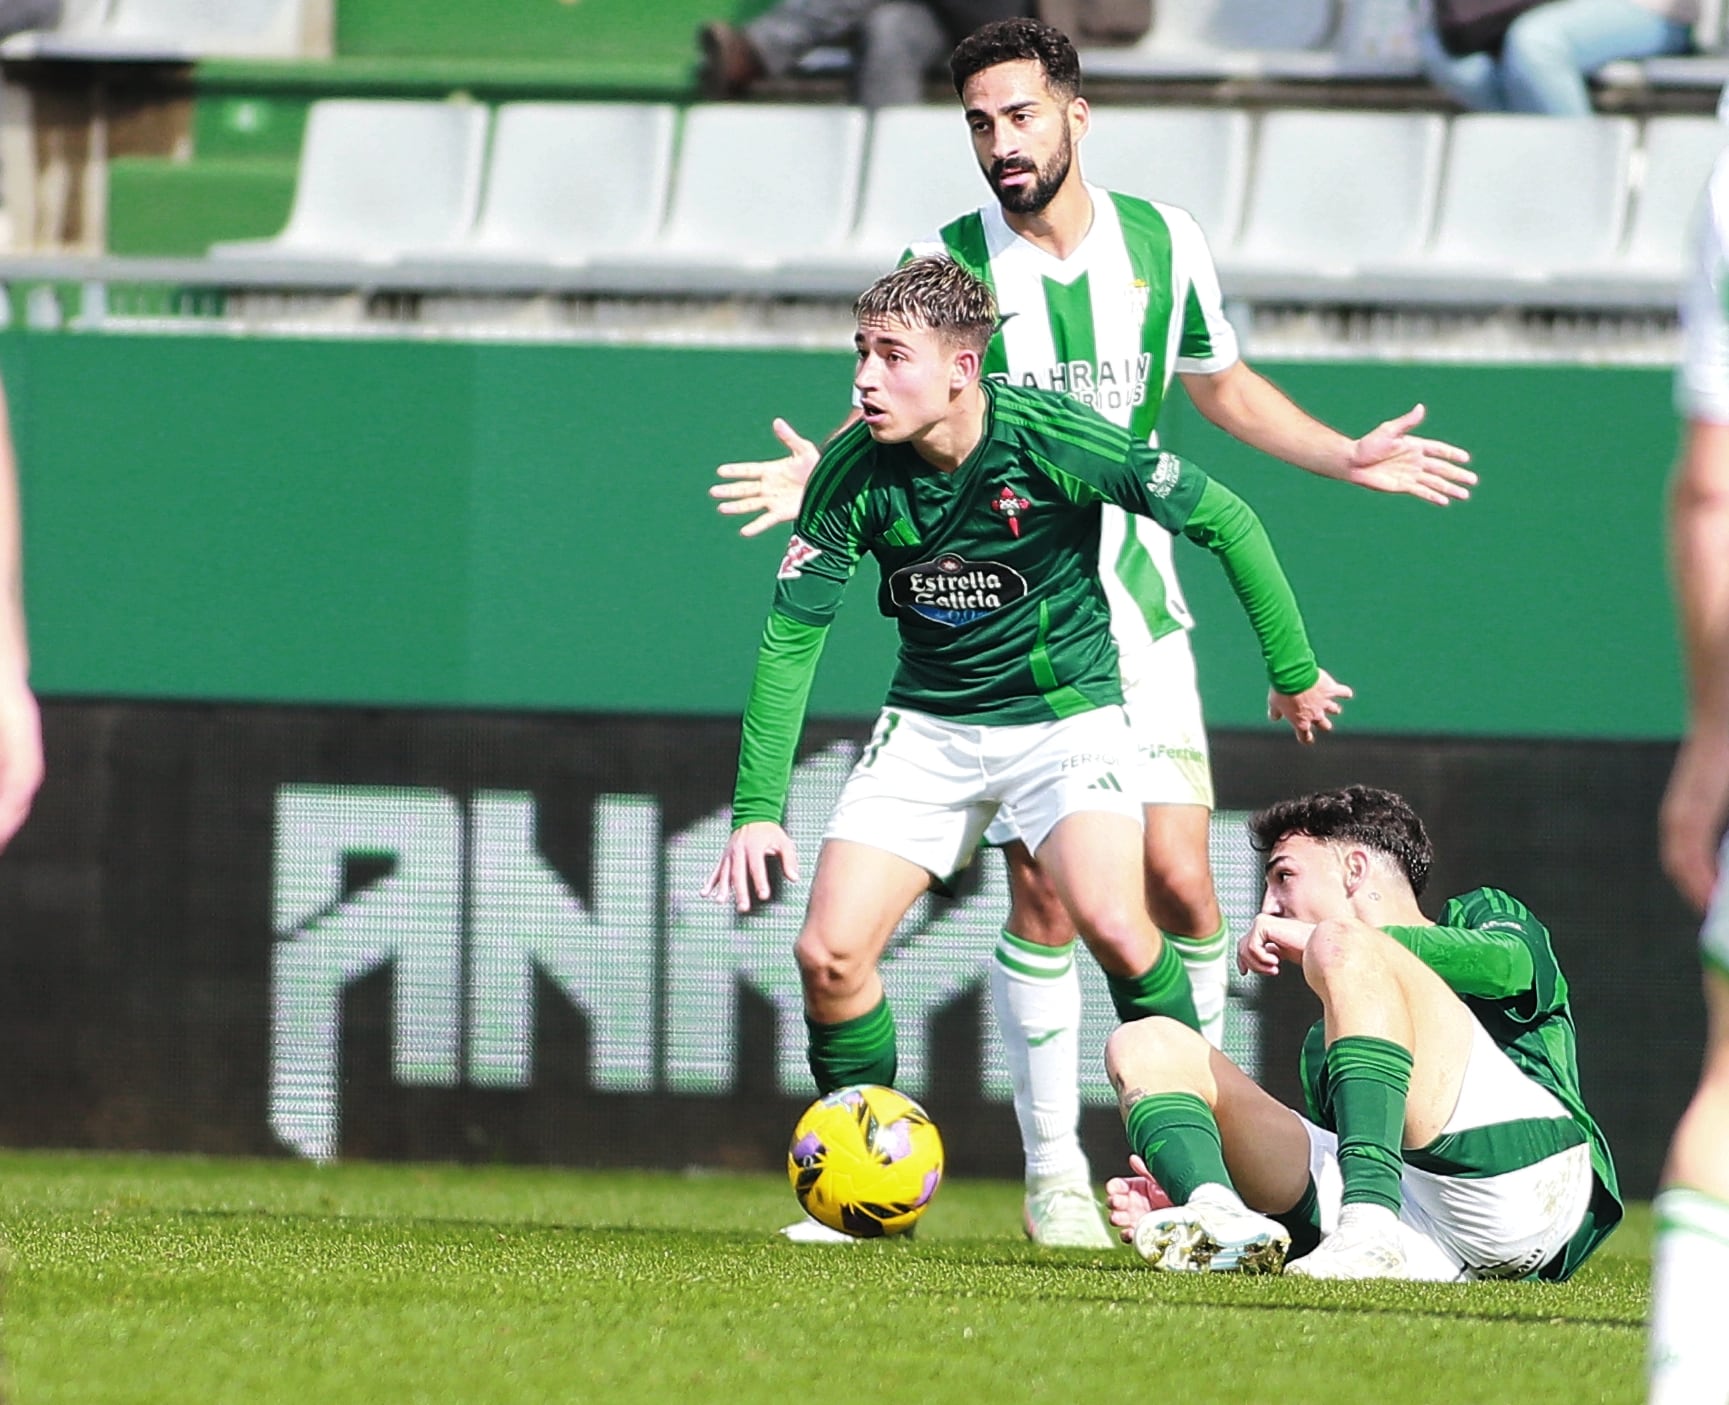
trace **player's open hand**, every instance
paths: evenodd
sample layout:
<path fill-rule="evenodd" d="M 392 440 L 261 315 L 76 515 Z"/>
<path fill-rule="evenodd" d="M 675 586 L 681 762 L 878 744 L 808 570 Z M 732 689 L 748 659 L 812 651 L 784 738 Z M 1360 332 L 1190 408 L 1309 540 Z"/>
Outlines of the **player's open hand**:
<path fill-rule="evenodd" d="M 1466 466 L 1471 458 L 1467 451 L 1442 441 L 1424 438 L 1410 433 L 1425 417 L 1426 408 L 1419 403 L 1404 415 L 1384 423 L 1354 442 L 1345 480 L 1381 492 L 1410 494 L 1437 505 L 1445 505 L 1454 499 L 1466 499 L 1479 477 Z"/>
<path fill-rule="evenodd" d="M 1729 814 L 1729 738 L 1695 733 L 1682 744 L 1664 796 L 1659 817 L 1660 850 L 1664 869 L 1683 897 L 1699 911 L 1705 911 L 1718 877 L 1718 856 L 1725 819 Z"/>
<path fill-rule="evenodd" d="M 789 452 L 787 457 L 771 461 L 726 463 L 717 468 L 718 476 L 729 481 L 710 486 L 710 496 L 720 500 L 719 511 L 725 515 L 758 514 L 739 529 L 742 536 L 754 536 L 774 525 L 794 520 L 801 505 L 805 485 L 821 454 L 816 445 L 796 432 L 785 419 L 775 419 L 772 430 Z"/>
<path fill-rule="evenodd" d="M 754 902 L 766 902 L 772 894 L 767 865 L 769 855 L 778 856 L 784 876 L 790 881 L 798 881 L 799 873 L 796 849 L 790 837 L 780 825 L 772 822 L 750 822 L 733 830 L 719 862 L 702 889 L 702 896 L 721 902 L 731 899 L 739 913 L 749 912 Z"/>
<path fill-rule="evenodd" d="M 1238 967 L 1243 973 L 1267 976 L 1277 975 L 1284 959 L 1300 961 L 1315 925 L 1267 913 L 1259 913 L 1253 920 L 1238 945 Z"/>
<path fill-rule="evenodd" d="M 44 774 L 44 762 L 38 705 L 27 684 L 21 679 L 0 688 L 0 849 L 8 844 L 27 818 Z"/>
<path fill-rule="evenodd" d="M 1137 1155 L 1130 1154 L 1130 1176 L 1110 1178 L 1105 1185 L 1109 1223 L 1116 1227 L 1125 1243 L 1132 1241 L 1134 1228 L 1144 1216 L 1154 1210 L 1170 1206 L 1173 1202 L 1153 1177 L 1143 1160 Z"/>
<path fill-rule="evenodd" d="M 1332 717 L 1342 712 L 1341 700 L 1354 697 L 1351 687 L 1336 682 L 1325 670 L 1320 670 L 1314 684 L 1308 689 L 1292 696 L 1269 690 L 1268 707 L 1269 720 L 1284 721 L 1289 724 L 1300 743 L 1311 746 L 1316 740 L 1316 731 L 1332 731 Z"/>

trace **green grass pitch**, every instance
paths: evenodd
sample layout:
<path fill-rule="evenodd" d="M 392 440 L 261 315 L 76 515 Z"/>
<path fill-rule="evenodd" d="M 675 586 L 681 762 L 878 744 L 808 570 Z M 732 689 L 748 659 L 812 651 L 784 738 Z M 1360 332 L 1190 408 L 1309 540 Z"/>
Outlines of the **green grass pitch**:
<path fill-rule="evenodd" d="M 1649 1222 L 1641 1210 L 1570 1284 L 1367 1285 L 1153 1275 L 1129 1252 L 1038 1251 L 1018 1236 L 1018 1186 L 955 1180 L 945 1186 L 914 1240 L 827 1248 L 787 1245 L 771 1232 L 795 1210 L 785 1178 L 254 1162 L 6 1153 L 0 1156 L 0 1229 L 7 1253 L 0 1325 L 5 1400 L 20 1405 L 109 1402 L 653 1402 L 1008 1402 L 1330 1405 L 1640 1401 Z"/>

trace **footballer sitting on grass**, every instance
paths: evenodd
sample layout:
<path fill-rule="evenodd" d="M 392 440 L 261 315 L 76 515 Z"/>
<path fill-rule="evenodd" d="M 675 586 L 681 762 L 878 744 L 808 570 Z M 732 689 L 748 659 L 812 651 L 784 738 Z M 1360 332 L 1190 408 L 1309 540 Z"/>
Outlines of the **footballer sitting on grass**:
<path fill-rule="evenodd" d="M 1273 686 L 1268 709 L 1305 737 L 1328 725 L 1346 691 L 1316 665 L 1295 600 L 1258 519 L 1239 498 L 1181 459 L 1159 451 L 1057 392 L 981 383 L 979 367 L 998 320 L 990 288 L 944 256 L 910 260 L 875 283 L 858 299 L 855 377 L 863 420 L 834 439 L 814 471 L 779 576 L 743 721 L 731 837 L 703 892 L 744 912 L 770 897 L 769 857 L 796 880 L 799 860 L 781 819 L 810 686 L 827 629 L 847 583 L 866 552 L 879 561 L 879 607 L 899 622 L 900 660 L 882 713 L 829 821 L 795 955 L 804 989 L 812 1073 L 821 1094 L 849 1084 L 894 1085 L 895 1031 L 876 964 L 897 924 L 920 895 L 964 868 L 998 809 L 1016 820 L 1099 962 L 1121 1019 L 1162 1015 L 1189 1029 L 1198 1023 L 1182 961 L 1147 915 L 1142 875 L 1142 807 L 1130 768 L 1136 764 L 1098 562 L 1100 504 L 1110 501 L 1185 535 L 1218 556 L 1257 633 Z"/>
<path fill-rule="evenodd" d="M 1581 1098 L 1568 989 L 1544 927 L 1518 899 L 1486 886 L 1450 900 L 1438 925 L 1417 906 L 1433 854 L 1424 826 L 1401 796 L 1355 785 L 1274 805 L 1249 821 L 1255 847 L 1267 856 L 1265 902 L 1238 948 L 1241 968 L 1268 976 L 1293 960 L 1321 1001 L 1324 1016 L 1304 1041 L 1302 1072 L 1308 1118 L 1284 1106 L 1185 1026 L 1159 1017 L 1123 1026 L 1110 1037 L 1105 1058 L 1134 1154 L 1133 1175 L 1108 1182 L 1111 1219 L 1155 1269 L 1256 1272 L 1285 1271 L 1314 1278 L 1446 1280 L 1569 1276 L 1621 1219 L 1622 1209 L 1609 1148 Z"/>

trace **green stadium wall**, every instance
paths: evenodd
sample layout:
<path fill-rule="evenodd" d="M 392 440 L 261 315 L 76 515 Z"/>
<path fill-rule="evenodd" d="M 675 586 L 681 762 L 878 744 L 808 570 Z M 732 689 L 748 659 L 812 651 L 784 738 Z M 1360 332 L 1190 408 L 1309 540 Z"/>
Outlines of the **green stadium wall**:
<path fill-rule="evenodd" d="M 28 603 L 39 689 L 64 696 L 725 715 L 740 709 L 784 533 L 743 542 L 705 497 L 715 462 L 774 452 L 767 424 L 779 412 L 810 433 L 828 430 L 845 409 L 849 358 L 835 353 L 86 334 L 13 330 L 0 337 L 25 490 Z M 1202 423 L 1180 395 L 1167 415 L 1166 440 L 1242 492 L 1266 520 L 1301 597 L 1323 664 L 1358 690 L 1348 721 L 1354 730 L 1452 735 L 1669 738 L 1679 729 L 1680 687 L 1662 557 L 1662 489 L 1677 439 L 1666 374 L 1660 370 L 1530 366 L 1263 363 L 1261 369 L 1326 420 L 1358 432 L 1424 398 L 1434 434 L 1471 446 L 1484 480 L 1471 503 L 1441 509 L 1315 480 L 1245 450 Z M 1264 685 L 1252 637 L 1213 564 L 1185 544 L 1178 558 L 1200 626 L 1195 638 L 1210 719 L 1215 726 L 1264 726 Z M 861 579 L 832 637 L 811 704 L 816 714 L 860 718 L 874 712 L 893 661 L 893 637 Z"/>

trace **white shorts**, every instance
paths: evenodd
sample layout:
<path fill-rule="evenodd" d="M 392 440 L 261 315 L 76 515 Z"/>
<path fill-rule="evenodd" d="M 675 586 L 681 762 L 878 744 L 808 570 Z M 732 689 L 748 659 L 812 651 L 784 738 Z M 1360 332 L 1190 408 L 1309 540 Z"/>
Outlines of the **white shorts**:
<path fill-rule="evenodd" d="M 1497 1175 L 1477 1177 L 1440 1175 L 1406 1164 L 1401 1177 L 1403 1205 L 1400 1216 L 1408 1273 L 1426 1281 L 1466 1281 L 1526 1276 L 1559 1254 L 1579 1229 L 1590 1202 L 1594 1181 L 1587 1141 L 1526 1166 Z M 1530 1118 L 1568 1117 L 1565 1107 L 1549 1091 L 1524 1075 L 1473 1017 L 1473 1044 L 1457 1105 L 1441 1135 Z M 1336 1134 L 1301 1118 L 1310 1141 L 1310 1171 L 1316 1186 L 1324 1235 L 1337 1225 L 1342 1191 Z"/>
<path fill-rule="evenodd" d="M 1729 977 L 1729 883 L 1722 876 L 1729 861 L 1729 838 L 1726 838 L 1719 854 L 1719 878 L 1706 913 L 1700 936 L 1701 954 L 1716 970 Z"/>
<path fill-rule="evenodd" d="M 1187 630 L 1178 629 L 1147 645 L 1121 655 L 1119 665 L 1127 715 L 1138 758 L 1133 790 L 1143 805 L 1197 805 L 1209 810 L 1215 808 L 1210 762 L 1194 660 Z M 1001 813 L 986 831 L 985 843 L 999 846 L 1021 838 L 1007 815 Z"/>
<path fill-rule="evenodd" d="M 861 843 L 904 857 L 944 881 L 967 865 L 992 818 L 1003 813 L 1035 852 L 1059 821 L 1074 813 L 1103 811 L 1141 820 L 1142 808 L 1130 782 L 1134 750 L 1123 708 L 1112 706 L 1049 722 L 1006 725 L 964 724 L 901 708 L 885 709 L 842 791 L 823 837 Z"/>

